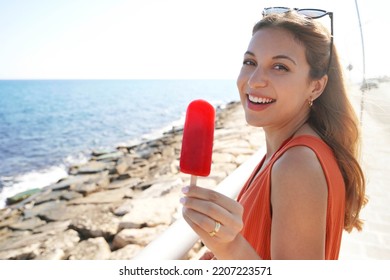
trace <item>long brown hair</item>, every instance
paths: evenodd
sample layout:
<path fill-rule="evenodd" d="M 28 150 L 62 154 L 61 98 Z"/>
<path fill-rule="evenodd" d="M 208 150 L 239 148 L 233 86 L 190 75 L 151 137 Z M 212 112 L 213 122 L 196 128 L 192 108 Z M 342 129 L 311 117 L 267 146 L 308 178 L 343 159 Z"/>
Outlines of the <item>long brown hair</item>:
<path fill-rule="evenodd" d="M 360 211 L 367 201 L 365 194 L 365 178 L 358 161 L 360 150 L 360 134 L 358 118 L 347 96 L 342 70 L 334 44 L 331 44 L 330 33 L 316 20 L 310 19 L 293 12 L 289 12 L 282 14 L 271 14 L 265 17 L 254 26 L 253 34 L 260 29 L 270 27 L 282 28 L 293 34 L 296 40 L 304 45 L 306 52 L 306 58 L 310 67 L 310 78 L 315 81 L 327 73 L 328 79 L 326 87 L 321 95 L 314 102 L 311 108 L 308 123 L 333 150 L 344 179 L 346 191 L 346 201 L 344 225 L 344 229 L 350 233 L 354 227 L 361 231 L 363 223 L 359 217 Z"/>

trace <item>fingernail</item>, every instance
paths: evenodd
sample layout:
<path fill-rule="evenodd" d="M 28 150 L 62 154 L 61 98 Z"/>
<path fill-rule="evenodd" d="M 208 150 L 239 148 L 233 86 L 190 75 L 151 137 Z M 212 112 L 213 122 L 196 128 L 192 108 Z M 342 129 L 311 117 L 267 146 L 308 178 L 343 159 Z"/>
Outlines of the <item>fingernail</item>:
<path fill-rule="evenodd" d="M 187 200 L 187 198 L 186 197 L 182 197 L 181 196 L 180 201 L 181 204 L 185 204 Z"/>
<path fill-rule="evenodd" d="M 189 186 L 185 186 L 187 187 L 182 188 L 182 193 L 186 194 L 186 192 L 187 194 L 189 190 Z"/>

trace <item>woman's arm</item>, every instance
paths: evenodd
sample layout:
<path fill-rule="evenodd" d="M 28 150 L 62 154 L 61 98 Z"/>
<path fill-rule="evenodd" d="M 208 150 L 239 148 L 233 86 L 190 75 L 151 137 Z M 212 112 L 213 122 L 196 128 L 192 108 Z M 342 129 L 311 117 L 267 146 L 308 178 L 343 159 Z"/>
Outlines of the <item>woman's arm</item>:
<path fill-rule="evenodd" d="M 314 152 L 309 148 L 302 146 L 299 146 L 288 149 L 273 165 L 271 178 L 271 197 L 272 217 L 271 240 L 271 259 L 325 259 L 326 222 L 327 208 L 327 182 L 321 166 Z"/>

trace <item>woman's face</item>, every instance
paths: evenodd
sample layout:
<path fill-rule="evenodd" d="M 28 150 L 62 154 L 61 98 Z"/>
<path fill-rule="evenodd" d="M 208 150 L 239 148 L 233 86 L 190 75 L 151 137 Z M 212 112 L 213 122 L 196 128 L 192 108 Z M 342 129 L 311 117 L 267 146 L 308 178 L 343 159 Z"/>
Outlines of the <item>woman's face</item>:
<path fill-rule="evenodd" d="M 244 108 L 247 122 L 251 125 L 261 127 L 282 127 L 289 123 L 306 116 L 309 112 L 308 100 L 311 98 L 311 93 L 313 89 L 313 84 L 309 78 L 309 72 L 310 68 L 305 57 L 305 47 L 293 38 L 292 34 L 285 30 L 280 28 L 263 28 L 256 32 L 253 36 L 249 44 L 237 82 L 241 101 Z"/>

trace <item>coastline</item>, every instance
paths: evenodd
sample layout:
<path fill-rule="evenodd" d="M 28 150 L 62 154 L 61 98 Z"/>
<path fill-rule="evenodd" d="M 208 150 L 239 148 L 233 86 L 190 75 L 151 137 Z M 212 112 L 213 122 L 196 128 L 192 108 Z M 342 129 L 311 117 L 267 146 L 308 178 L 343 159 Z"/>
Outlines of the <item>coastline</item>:
<path fill-rule="evenodd" d="M 84 164 L 73 166 L 69 169 L 68 177 L 41 189 L 24 200 L 0 209 L 0 259 L 130 259 L 181 216 L 179 199 L 181 195 L 181 188 L 189 183 L 189 175 L 180 173 L 179 162 L 182 134 L 182 126 L 174 127 L 160 137 L 133 145 L 122 145 L 111 151 L 95 151 L 89 161 Z M 198 184 L 205 187 L 214 187 L 261 147 L 263 139 L 261 130 L 247 126 L 240 102 L 232 102 L 217 110 L 216 127 L 213 150 L 213 162 L 210 177 L 200 178 Z M 200 248 L 198 243 L 186 258 L 192 258 Z"/>
<path fill-rule="evenodd" d="M 170 133 L 172 129 L 176 129 L 180 130 L 184 126 L 185 116 L 185 110 L 179 119 L 174 120 L 160 128 L 155 129 L 149 132 L 125 141 L 118 141 L 112 145 L 96 148 L 90 148 L 84 151 L 76 151 L 75 153 L 66 155 L 57 164 L 44 167 L 38 170 L 34 170 L 22 173 L 8 178 L 5 176 L 5 180 L 3 183 L 0 179 L 0 210 L 5 207 L 7 198 L 29 190 L 33 186 L 40 189 L 52 184 L 68 176 L 68 169 L 73 166 L 84 164 L 91 160 L 93 153 L 101 151 L 101 152 L 114 151 L 118 148 L 113 148 L 111 147 L 132 146 L 136 146 L 162 137 L 165 135 Z M 234 103 L 238 101 L 231 101 L 226 104 L 219 102 L 212 104 L 216 109 L 217 113 L 230 103 Z M 13 183 L 12 186 L 6 182 L 9 181 Z"/>
<path fill-rule="evenodd" d="M 216 107 L 238 99 L 235 80 L 130 80 L 30 80 L 0 81 L 0 92 L 4 107 L 0 129 L 4 137 L 1 138 L 0 163 L 0 209 L 5 198 L 32 187 L 41 188 L 62 178 L 57 169 L 62 169 L 64 174 L 69 166 L 87 161 L 91 152 L 95 150 L 111 150 L 121 144 L 127 145 L 153 138 L 159 137 L 164 130 L 184 120 L 186 106 L 191 100 L 202 98 L 207 100 Z"/>
<path fill-rule="evenodd" d="M 80 151 L 76 154 L 65 156 L 61 162 L 55 165 L 45 167 L 39 170 L 35 170 L 20 174 L 16 176 L 12 177 L 14 183 L 11 187 L 6 185 L 2 186 L 0 180 L 0 210 L 7 206 L 6 203 L 7 199 L 30 190 L 32 185 L 38 189 L 42 189 L 49 185 L 53 184 L 64 179 L 69 176 L 68 170 L 72 167 L 85 164 L 93 159 L 93 153 L 108 153 L 116 150 L 120 147 L 127 147 L 138 146 L 151 141 L 161 138 L 166 134 L 168 134 L 174 129 L 180 130 L 184 126 L 185 116 L 184 114 L 181 118 L 173 121 L 169 124 L 161 128 L 154 130 L 149 133 L 140 136 L 127 141 L 117 142 L 114 146 L 117 148 L 109 148 L 108 146 L 100 148 L 87 149 L 89 151 Z"/>

